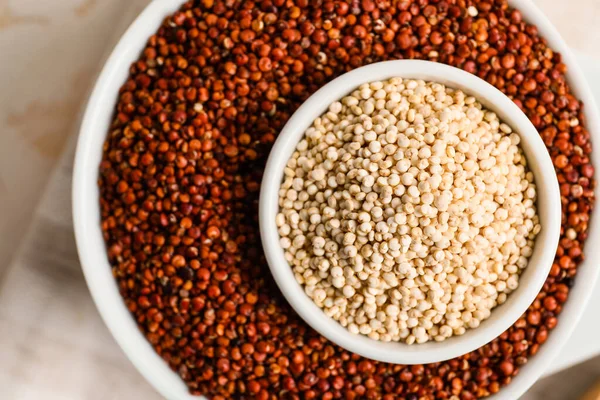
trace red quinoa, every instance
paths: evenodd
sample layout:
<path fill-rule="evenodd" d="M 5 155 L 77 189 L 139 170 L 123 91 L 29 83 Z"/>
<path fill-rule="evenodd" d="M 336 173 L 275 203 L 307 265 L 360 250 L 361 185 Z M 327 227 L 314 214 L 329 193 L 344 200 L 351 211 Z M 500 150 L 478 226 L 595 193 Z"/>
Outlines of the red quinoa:
<path fill-rule="evenodd" d="M 505 0 L 326 1 L 290 0 L 242 1 L 232 0 L 190 0 L 153 35 L 119 93 L 114 122 L 106 141 L 100 175 L 102 227 L 113 272 L 128 308 L 153 347 L 187 384 L 191 392 L 215 399 L 235 398 L 282 399 L 474 399 L 498 392 L 540 348 L 553 328 L 575 278 L 578 264 L 584 259 L 583 248 L 594 199 L 594 169 L 590 161 L 591 145 L 581 102 L 571 94 L 560 55 L 550 49 L 535 27 L 523 21 L 520 11 L 509 8 Z M 553 159 L 561 189 L 563 208 L 562 237 L 548 280 L 527 313 L 497 339 L 474 352 L 446 362 L 426 365 L 402 366 L 371 361 L 345 351 L 322 338 L 294 314 L 272 282 L 259 242 L 257 218 L 258 191 L 265 159 L 280 129 L 303 100 L 325 83 L 348 70 L 377 61 L 401 58 L 427 59 L 454 65 L 480 76 L 507 94 L 522 108 L 539 131 Z"/>

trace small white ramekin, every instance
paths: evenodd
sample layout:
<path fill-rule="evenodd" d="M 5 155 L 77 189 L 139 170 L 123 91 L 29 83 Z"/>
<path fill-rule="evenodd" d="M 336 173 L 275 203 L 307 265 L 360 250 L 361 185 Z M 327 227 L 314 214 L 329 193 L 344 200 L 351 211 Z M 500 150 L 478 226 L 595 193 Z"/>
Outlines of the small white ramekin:
<path fill-rule="evenodd" d="M 403 364 L 415 364 L 437 362 L 460 356 L 478 348 L 494 339 L 511 326 L 527 309 L 541 289 L 552 265 L 559 239 L 561 220 L 561 205 L 558 181 L 548 152 L 536 129 L 525 115 L 508 97 L 488 83 L 472 74 L 443 64 L 419 60 L 396 60 L 377 63 L 353 70 L 335 79 L 316 92 L 298 108 L 278 136 L 268 159 L 261 186 L 259 216 L 262 244 L 272 273 L 283 294 L 298 314 L 311 326 L 325 337 L 348 350 L 374 360 Z M 279 244 L 279 236 L 275 220 L 278 209 L 279 188 L 283 179 L 283 171 L 296 146 L 315 119 L 324 113 L 332 102 L 339 100 L 364 83 L 392 78 L 397 77 L 439 82 L 476 97 L 485 107 L 493 111 L 518 134 L 530 168 L 534 175 L 538 193 L 537 207 L 542 229 L 538 236 L 528 265 L 521 275 L 519 287 L 510 295 L 504 304 L 493 309 L 491 316 L 475 329 L 469 329 L 464 335 L 452 337 L 444 341 L 410 345 L 399 342 L 384 342 L 374 340 L 362 335 L 353 334 L 323 312 L 305 293 L 303 288 L 296 280 Z"/>

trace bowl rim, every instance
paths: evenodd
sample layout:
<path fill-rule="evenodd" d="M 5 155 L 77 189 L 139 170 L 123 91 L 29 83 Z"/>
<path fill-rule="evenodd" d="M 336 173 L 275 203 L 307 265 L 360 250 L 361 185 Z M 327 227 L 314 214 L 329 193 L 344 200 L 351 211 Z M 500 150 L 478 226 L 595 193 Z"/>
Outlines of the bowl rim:
<path fill-rule="evenodd" d="M 419 364 L 443 361 L 463 355 L 488 343 L 514 324 L 534 301 L 546 280 L 554 259 L 559 239 L 561 223 L 561 200 L 558 182 L 550 156 L 537 130 L 519 107 L 503 93 L 485 81 L 472 74 L 448 65 L 424 60 L 392 60 L 370 64 L 350 71 L 329 82 L 312 95 L 295 111 L 279 134 L 269 155 L 262 179 L 259 204 L 259 222 L 263 249 L 271 272 L 282 293 L 298 315 L 314 329 L 331 341 L 352 352 L 374 360 L 399 364 Z M 332 102 L 338 101 L 364 83 L 387 80 L 394 77 L 431 81 L 444 84 L 448 87 L 461 90 L 480 101 L 486 108 L 497 113 L 502 121 L 510 125 L 519 136 L 538 189 L 538 212 L 542 226 L 530 263 L 521 275 L 522 283 L 508 298 L 505 303 L 494 308 L 489 319 L 484 320 L 478 328 L 467 330 L 465 334 L 439 342 L 432 341 L 411 346 L 401 342 L 382 342 L 351 333 L 332 318 L 328 317 L 305 293 L 302 285 L 298 283 L 279 243 L 280 238 L 275 220 L 278 210 L 279 190 L 284 177 L 284 169 L 298 142 L 302 139 L 314 120 L 325 113 Z"/>
<path fill-rule="evenodd" d="M 98 237 L 102 242 L 102 235 L 98 221 L 96 179 L 98 154 L 94 159 L 93 135 L 98 134 L 105 138 L 109 122 L 100 119 L 94 108 L 109 108 L 111 117 L 118 88 L 125 81 L 130 62 L 135 61 L 145 45 L 147 38 L 154 34 L 165 17 L 178 9 L 187 0 L 152 0 L 124 34 L 104 65 L 87 103 L 78 138 L 73 172 L 72 193 L 73 221 L 78 252 L 83 272 L 93 300 L 105 324 L 118 344 L 136 368 L 153 387 L 166 398 L 190 400 L 199 398 L 189 394 L 186 386 L 180 379 L 153 350 L 135 324 L 117 290 L 105 252 L 104 242 L 98 249 Z M 564 306 L 560 318 L 561 323 L 551 332 L 546 343 L 528 363 L 520 368 L 520 373 L 499 392 L 489 397 L 490 400 L 512 400 L 521 396 L 542 374 L 557 355 L 573 332 L 595 287 L 600 270 L 595 264 L 600 258 L 600 246 L 589 246 L 585 247 L 586 259 L 578 268 L 577 282 Z M 509 5 L 516 8 L 522 13 L 524 20 L 536 25 L 541 36 L 545 38 L 553 50 L 560 53 L 568 69 L 566 76 L 574 94 L 586 104 L 585 112 L 587 129 L 592 133 L 592 144 L 598 145 L 600 138 L 600 116 L 591 90 L 574 56 L 556 29 L 542 12 L 533 2 L 526 0 L 508 0 Z M 596 212 L 591 215 L 588 242 L 600 241 L 600 213 Z M 600 152 L 596 151 L 592 153 L 592 163 L 596 166 L 600 165 Z M 102 87 L 115 83 L 117 89 L 107 93 Z"/>

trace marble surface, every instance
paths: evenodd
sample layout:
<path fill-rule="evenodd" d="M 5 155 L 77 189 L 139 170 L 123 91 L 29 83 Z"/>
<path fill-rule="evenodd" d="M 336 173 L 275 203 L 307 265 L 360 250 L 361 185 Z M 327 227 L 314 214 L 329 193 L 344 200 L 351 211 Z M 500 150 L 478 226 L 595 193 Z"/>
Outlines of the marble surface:
<path fill-rule="evenodd" d="M 49 174 L 59 158 L 68 137 L 74 134 L 73 125 L 86 100 L 88 89 L 100 66 L 105 53 L 129 23 L 150 0 L 0 0 L 0 95 L 0 210 L 4 210 L 0 218 L 0 273 L 5 271 L 31 221 L 32 213 L 47 182 Z"/>
<path fill-rule="evenodd" d="M 0 103 L 0 209 L 4 210 L 0 218 L 0 325 L 0 398 L 14 400 L 161 399 L 136 371 L 116 345 L 97 314 L 78 267 L 70 222 L 69 180 L 75 125 L 90 85 L 105 54 L 128 24 L 149 0 L 0 0 Z M 600 58 L 600 0 L 535 0 L 557 27 L 571 47 Z M 527 400 L 547 399 L 575 399 L 576 393 L 555 382 L 585 385 L 600 376 L 600 360 L 592 360 L 553 379 L 540 381 L 526 396 Z M 43 238 L 53 236 L 52 244 Z"/>

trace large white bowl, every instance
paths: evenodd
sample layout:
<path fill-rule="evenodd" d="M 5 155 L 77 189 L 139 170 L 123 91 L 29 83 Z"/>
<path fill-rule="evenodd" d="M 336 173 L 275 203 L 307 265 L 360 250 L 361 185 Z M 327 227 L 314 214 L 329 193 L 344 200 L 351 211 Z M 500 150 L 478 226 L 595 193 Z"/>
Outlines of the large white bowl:
<path fill-rule="evenodd" d="M 177 10 L 184 0 L 154 0 L 140 15 L 124 35 L 105 65 L 91 95 L 82 124 L 76 155 L 73 179 L 73 209 L 74 225 L 80 259 L 89 289 L 103 319 L 120 346 L 142 375 L 167 399 L 190 400 L 198 398 L 189 394 L 186 386 L 181 380 L 154 351 L 138 328 L 125 306 L 111 272 L 99 223 L 100 215 L 98 204 L 99 194 L 97 185 L 98 168 L 102 155 L 102 147 L 111 123 L 119 88 L 127 78 L 130 64 L 137 60 L 148 39 L 158 28 L 165 17 Z M 600 213 L 594 213 L 591 219 L 585 262 L 580 266 L 576 283 L 559 319 L 559 323 L 535 357 L 531 358 L 509 385 L 490 398 L 494 400 L 516 400 L 539 378 L 571 334 L 594 287 L 599 270 L 596 263 L 600 258 L 600 247 L 592 244 L 600 242 Z M 556 30 L 530 0 L 512 0 L 510 4 L 520 9 L 525 19 L 537 25 L 541 35 L 547 39 L 551 47 L 562 54 L 564 61 L 569 67 L 568 79 L 576 95 L 586 103 L 587 128 L 595 134 L 600 133 L 600 121 L 591 92 L 570 51 Z M 594 165 L 600 165 L 600 152 L 596 151 L 592 157 Z"/>
<path fill-rule="evenodd" d="M 350 71 L 333 80 L 309 97 L 292 116 L 279 134 L 267 161 L 261 185 L 259 215 L 261 238 L 266 257 L 275 280 L 289 303 L 302 318 L 317 331 L 333 342 L 353 352 L 374 360 L 402 364 L 417 364 L 444 361 L 470 352 L 493 340 L 515 323 L 533 302 L 544 284 L 554 260 L 560 234 L 561 218 L 561 203 L 558 182 L 550 156 L 536 128 L 514 102 L 493 86 L 474 75 L 448 65 L 422 60 L 396 60 L 375 63 Z M 528 165 L 534 175 L 538 193 L 537 207 L 542 229 L 538 236 L 528 265 L 520 277 L 520 285 L 508 298 L 504 304 L 493 309 L 491 316 L 475 329 L 468 329 L 464 335 L 452 337 L 442 342 L 431 341 L 423 344 L 408 345 L 401 342 L 384 342 L 371 339 L 363 335 L 353 334 L 323 312 L 304 291 L 303 287 L 298 283 L 279 243 L 280 238 L 275 221 L 279 211 L 278 200 L 284 170 L 297 145 L 314 120 L 326 112 L 330 104 L 341 99 L 364 83 L 388 79 L 394 77 L 438 82 L 476 97 L 486 108 L 493 111 L 521 137 L 521 145 L 528 161 Z"/>

